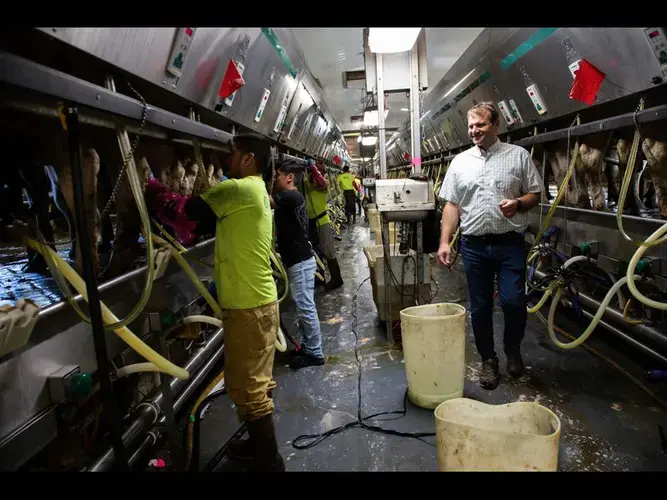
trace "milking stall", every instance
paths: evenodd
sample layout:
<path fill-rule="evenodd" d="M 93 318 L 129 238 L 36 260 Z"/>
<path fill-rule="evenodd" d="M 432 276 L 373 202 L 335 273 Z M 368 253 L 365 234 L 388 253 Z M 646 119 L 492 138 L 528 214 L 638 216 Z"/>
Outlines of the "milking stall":
<path fill-rule="evenodd" d="M 5 471 L 63 472 L 470 471 L 612 472 L 667 471 L 667 101 L 667 28 L 161 28 L 34 28 L 1 34 L 0 70 L 3 158 L 0 206 L 0 468 Z M 490 271 L 483 298 L 472 259 L 474 238 L 493 262 L 496 233 L 478 237 L 468 232 L 476 209 L 517 229 L 519 260 Z M 509 198 L 515 213 L 500 204 L 463 208 L 468 196 Z M 495 161 L 525 158 L 527 181 Z M 301 238 L 306 260 L 296 261 L 283 249 Z M 484 334 L 495 341 L 496 358 L 485 354 Z M 263 303 L 247 301 L 268 280 Z M 450 229 L 448 209 L 461 206 Z M 193 223 L 195 205 L 207 222 Z M 288 199 L 305 201 L 288 213 Z M 521 341 L 507 340 L 516 327 Z"/>

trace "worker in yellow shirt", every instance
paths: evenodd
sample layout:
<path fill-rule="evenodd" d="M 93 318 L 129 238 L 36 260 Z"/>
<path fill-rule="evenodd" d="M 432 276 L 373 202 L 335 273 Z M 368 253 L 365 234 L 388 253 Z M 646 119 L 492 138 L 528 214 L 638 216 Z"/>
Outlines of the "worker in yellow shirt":
<path fill-rule="evenodd" d="M 345 202 L 345 212 L 348 223 L 356 223 L 356 207 L 355 209 L 356 190 L 354 186 L 354 178 L 348 165 L 345 165 L 343 169 L 343 173 L 338 176 L 339 185 L 344 194 Z"/>
<path fill-rule="evenodd" d="M 269 169 L 271 154 L 269 145 L 261 135 L 249 133 L 235 136 L 229 163 L 229 179 L 212 187 L 200 196 L 184 196 L 170 191 L 153 178 L 146 186 L 147 205 L 157 211 L 162 222 L 170 226 L 179 234 L 212 224 L 216 226 L 214 277 L 218 301 L 223 311 L 225 372 L 225 383 L 228 394 L 235 405 L 239 420 L 246 423 L 250 439 L 237 444 L 234 455 L 250 458 L 250 469 L 258 471 L 285 471 L 285 464 L 278 450 L 273 419 L 274 404 L 270 394 L 276 384 L 272 376 L 279 319 L 277 292 L 270 261 L 273 244 L 273 220 L 267 188 L 261 175 Z"/>
<path fill-rule="evenodd" d="M 328 196 L 328 181 L 325 176 L 325 165 L 320 159 L 315 164 L 310 159 L 308 167 L 308 174 L 305 178 L 304 185 L 304 192 L 306 200 L 306 210 L 309 221 L 309 238 L 315 249 L 323 255 L 327 262 L 331 278 L 326 285 L 330 291 L 343 285 L 340 268 L 337 260 L 333 230 L 327 208 Z"/>

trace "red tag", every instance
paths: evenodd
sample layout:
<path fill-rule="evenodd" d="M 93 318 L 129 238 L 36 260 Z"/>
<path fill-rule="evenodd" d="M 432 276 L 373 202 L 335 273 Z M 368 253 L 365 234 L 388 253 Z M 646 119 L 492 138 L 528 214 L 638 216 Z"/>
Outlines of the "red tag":
<path fill-rule="evenodd" d="M 334 164 L 339 165 L 341 160 L 340 161 L 340 157 L 337 155 L 335 156 L 334 156 L 333 160 Z"/>
<path fill-rule="evenodd" d="M 603 81 L 606 75 L 586 60 L 582 59 L 570 90 L 569 97 L 580 101 L 590 105 L 594 104 Z"/>
<path fill-rule="evenodd" d="M 239 72 L 237 66 L 231 58 L 219 91 L 219 97 L 225 99 L 231 95 L 246 83 Z"/>
<path fill-rule="evenodd" d="M 410 156 L 409 152 L 404 152 L 403 156 L 406 161 L 410 161 L 411 156 Z"/>

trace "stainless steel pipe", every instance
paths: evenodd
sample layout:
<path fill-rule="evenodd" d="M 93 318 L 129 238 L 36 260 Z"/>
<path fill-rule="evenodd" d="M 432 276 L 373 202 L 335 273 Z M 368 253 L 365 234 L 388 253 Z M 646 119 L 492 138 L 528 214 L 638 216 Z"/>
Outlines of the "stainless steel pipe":
<path fill-rule="evenodd" d="M 223 329 L 218 329 L 206 344 L 196 351 L 186 364 L 185 368 L 191 374 L 191 378 L 185 380 L 173 379 L 170 383 L 170 388 L 175 397 L 174 407 L 181 407 L 205 376 L 204 370 L 208 367 L 208 371 L 222 355 Z M 152 428 L 162 418 L 162 413 L 159 409 L 164 397 L 161 388 L 157 387 L 138 406 L 132 423 L 124 432 L 122 438 L 125 447 L 132 448 L 136 441 Z M 108 470 L 113 462 L 114 453 L 112 448 L 108 448 L 106 452 L 91 466 L 86 470 L 90 472 L 99 472 Z"/>
<path fill-rule="evenodd" d="M 642 344 L 631 336 L 623 332 L 622 329 L 634 334 L 646 342 L 667 352 L 667 336 L 661 333 L 656 329 L 649 326 L 629 324 L 624 320 L 622 312 L 610 307 L 606 307 L 602 318 L 616 325 L 615 327 L 604 321 L 600 321 L 599 325 L 637 347 L 645 353 L 662 362 L 667 364 L 667 358 L 646 345 Z M 583 307 L 595 311 L 601 306 L 600 302 L 583 293 L 579 293 L 578 297 Z M 546 274 L 536 269 L 535 274 L 536 279 L 542 279 Z M 583 312 L 586 317 L 592 320 L 594 315 L 585 310 Z"/>

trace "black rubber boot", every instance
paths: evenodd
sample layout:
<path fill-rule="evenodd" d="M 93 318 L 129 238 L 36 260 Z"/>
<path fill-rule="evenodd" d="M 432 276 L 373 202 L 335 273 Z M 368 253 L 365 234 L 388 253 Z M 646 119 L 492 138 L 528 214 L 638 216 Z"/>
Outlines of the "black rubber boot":
<path fill-rule="evenodd" d="M 247 461 L 255 459 L 254 451 L 251 444 L 249 439 L 235 439 L 230 442 L 228 446 L 228 453 L 230 458 L 234 460 L 238 460 Z"/>
<path fill-rule="evenodd" d="M 487 360 L 483 362 L 483 366 L 481 375 L 479 381 L 480 386 L 484 389 L 488 390 L 492 390 L 496 388 L 498 384 L 499 378 L 499 363 L 497 358 L 493 358 Z"/>
<path fill-rule="evenodd" d="M 327 285 L 326 285 L 328 290 L 333 290 L 341 287 L 344 283 L 342 279 L 339 265 L 336 258 L 332 259 L 327 259 L 327 263 L 328 265 L 331 278 Z"/>
<path fill-rule="evenodd" d="M 519 347 L 515 347 L 506 349 L 507 365 L 507 370 L 510 375 L 517 378 L 521 376 L 524 372 L 525 367 L 521 356 Z"/>
<path fill-rule="evenodd" d="M 254 458 L 249 469 L 254 472 L 285 472 L 285 464 L 283 459 L 278 450 L 273 419 L 273 414 L 247 422 L 248 430 L 250 437 L 249 442 L 253 452 Z"/>
<path fill-rule="evenodd" d="M 324 358 L 316 357 L 302 351 L 298 351 L 300 352 L 291 359 L 289 364 L 290 368 L 297 370 L 303 368 L 311 366 L 321 366 L 325 364 Z"/>

